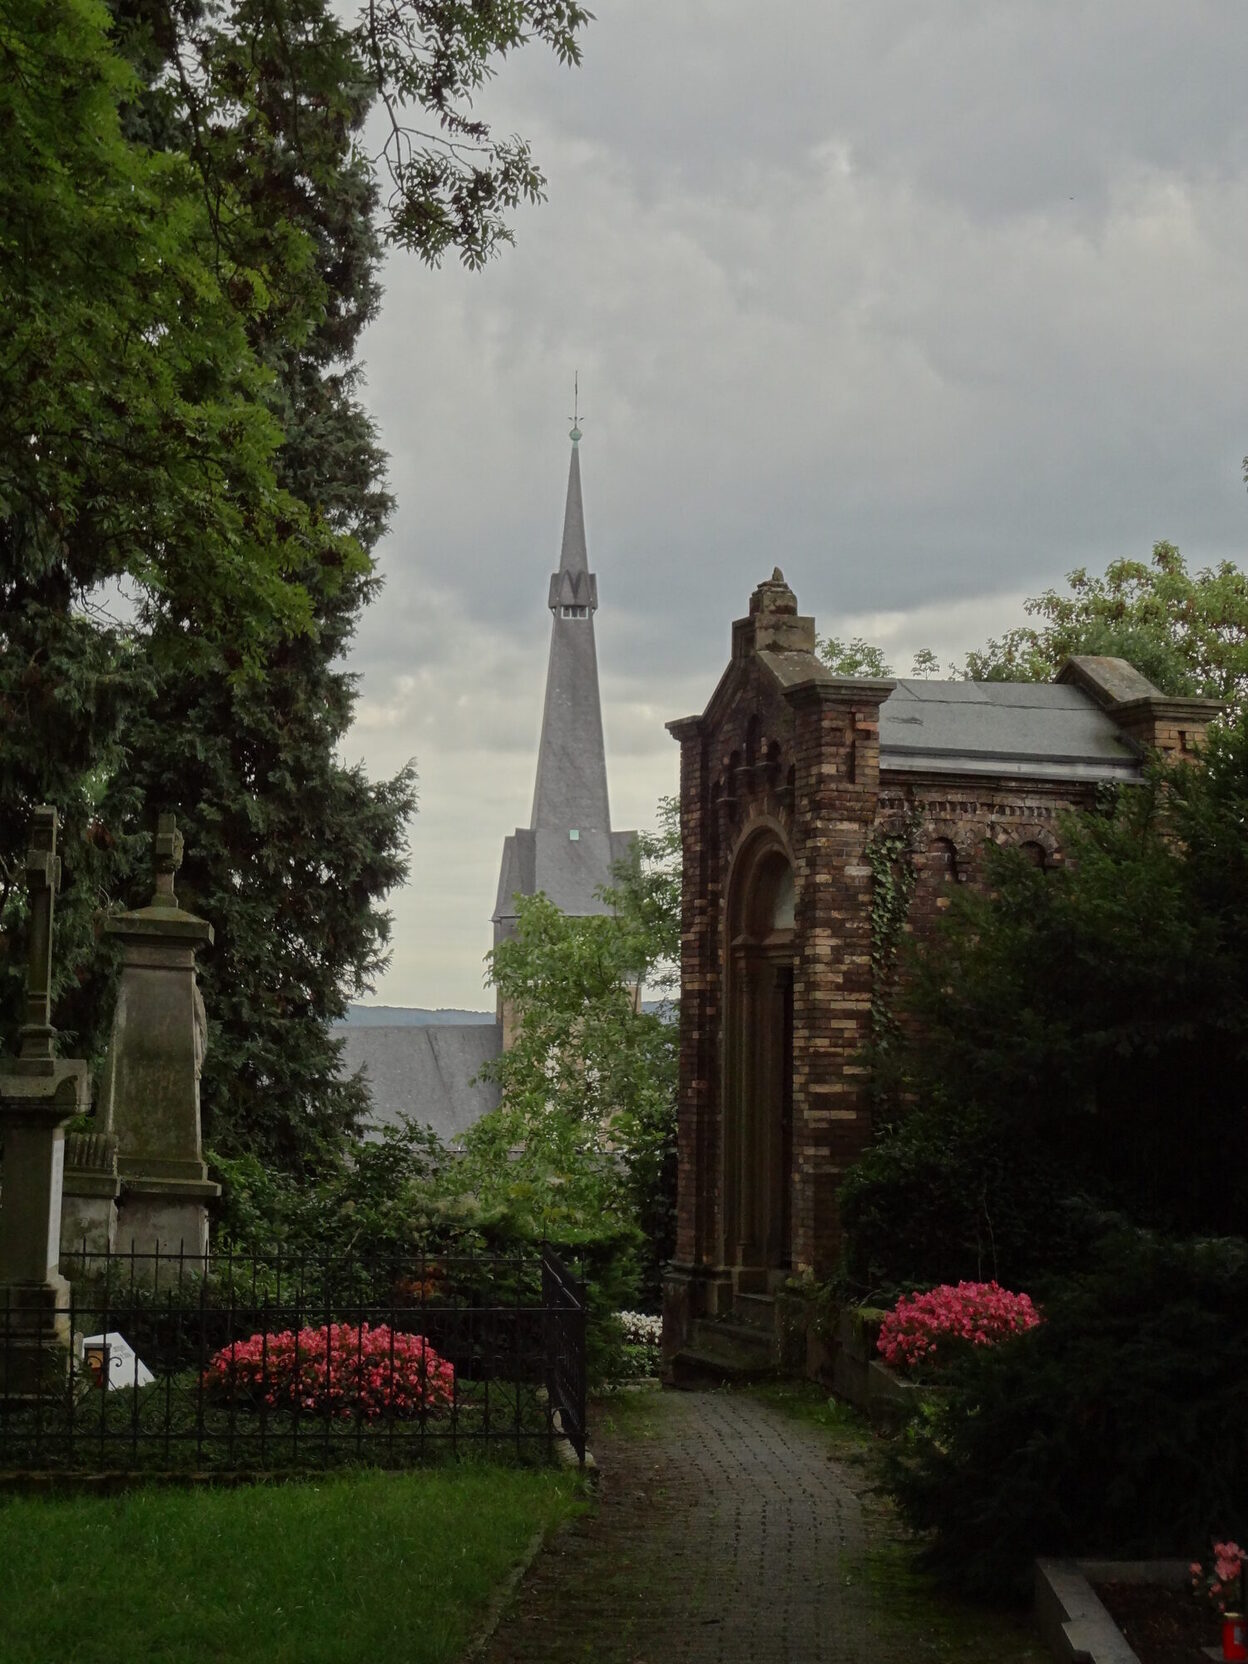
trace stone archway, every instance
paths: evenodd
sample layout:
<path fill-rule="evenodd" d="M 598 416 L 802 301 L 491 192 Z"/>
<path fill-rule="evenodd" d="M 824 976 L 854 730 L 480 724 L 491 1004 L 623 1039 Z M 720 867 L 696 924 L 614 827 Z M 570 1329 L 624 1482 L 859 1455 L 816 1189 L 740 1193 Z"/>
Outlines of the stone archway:
<path fill-rule="evenodd" d="M 727 1000 L 724 1035 L 722 1264 L 733 1269 L 738 1289 L 762 1290 L 792 1262 L 794 890 L 794 868 L 778 833 L 768 828 L 752 837 L 736 856 L 729 885 L 726 945 Z"/>

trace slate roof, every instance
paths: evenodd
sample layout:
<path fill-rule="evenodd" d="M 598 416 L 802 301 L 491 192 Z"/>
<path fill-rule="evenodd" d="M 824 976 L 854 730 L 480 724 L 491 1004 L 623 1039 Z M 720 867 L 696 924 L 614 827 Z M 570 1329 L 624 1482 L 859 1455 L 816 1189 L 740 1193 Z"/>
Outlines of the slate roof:
<path fill-rule="evenodd" d="M 516 918 L 515 894 L 531 895 L 541 891 L 565 913 L 572 916 L 598 915 L 610 911 L 594 894 L 598 888 L 611 882 L 612 867 L 627 858 L 634 833 L 579 829 L 579 838 L 570 840 L 567 829 L 520 829 L 506 838 L 494 916 L 496 923 Z"/>
<path fill-rule="evenodd" d="M 1140 758 L 1107 712 L 1075 685 L 900 680 L 880 708 L 880 767 L 892 771 L 952 772 L 1049 779 L 1129 780 L 1139 775 Z"/>
<path fill-rule="evenodd" d="M 350 1076 L 363 1069 L 373 1106 L 372 1126 L 398 1125 L 405 1115 L 430 1126 L 445 1143 L 456 1142 L 473 1123 L 498 1106 L 498 1089 L 493 1083 L 472 1081 L 484 1064 L 501 1052 L 501 1029 L 497 1023 L 462 1023 L 458 1024 L 374 1026 L 338 1025 L 335 1032 L 344 1038 L 342 1072 Z"/>

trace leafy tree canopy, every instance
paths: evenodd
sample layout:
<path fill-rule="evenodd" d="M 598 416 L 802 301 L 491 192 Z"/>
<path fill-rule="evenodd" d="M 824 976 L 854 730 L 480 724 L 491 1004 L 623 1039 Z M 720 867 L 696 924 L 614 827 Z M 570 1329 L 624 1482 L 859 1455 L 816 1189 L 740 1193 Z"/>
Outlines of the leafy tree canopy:
<path fill-rule="evenodd" d="M 837 675 L 849 678 L 890 678 L 896 674 L 881 648 L 860 637 L 846 638 L 817 638 L 816 651 L 825 664 Z M 928 648 L 921 648 L 915 653 L 910 673 L 911 678 L 924 679 L 939 676 L 941 668 L 934 652 Z"/>
<path fill-rule="evenodd" d="M 515 1019 L 514 1043 L 488 1069 L 502 1090 L 501 1109 L 472 1129 L 468 1159 L 480 1158 L 479 1184 L 530 1187 L 558 1209 L 580 1208 L 587 1222 L 602 1208 L 641 1227 L 647 1242 L 646 1295 L 657 1297 L 659 1268 L 671 1253 L 675 1179 L 675 1101 L 678 1037 L 669 1002 L 656 1012 L 641 1009 L 640 988 L 671 988 L 679 951 L 679 835 L 674 802 L 660 805 L 660 831 L 642 836 L 605 897 L 616 910 L 595 917 L 569 918 L 543 895 L 519 899 L 516 931 L 489 955 L 490 978 Z M 519 1152 L 510 1162 L 501 1158 L 507 1150 Z"/>
<path fill-rule="evenodd" d="M 193 594 L 200 628 L 231 629 L 240 655 L 254 659 L 275 622 L 307 624 L 307 599 L 291 575 L 313 546 L 329 549 L 341 564 L 358 557 L 277 481 L 276 458 L 283 434 L 264 398 L 268 376 L 249 343 L 248 328 L 266 300 L 263 274 L 223 257 L 199 177 L 184 155 L 151 150 L 124 137 L 121 111 L 140 85 L 110 44 L 108 12 L 94 0 L 66 0 L 63 5 L 0 7 L 0 265 L 7 342 L 0 359 L 0 599 L 9 613 L 31 603 L 65 611 L 105 581 L 125 576 L 153 595 Z M 196 645 L 194 633 L 178 644 L 183 655 Z"/>
<path fill-rule="evenodd" d="M 817 638 L 816 648 L 819 656 L 836 675 L 847 677 L 887 678 L 894 673 L 881 648 L 859 637 L 844 640 L 832 637 Z"/>
<path fill-rule="evenodd" d="M 1158 542 L 1149 562 L 1123 559 L 1110 564 L 1102 578 L 1079 569 L 1068 575 L 1069 594 L 1050 590 L 1026 603 L 1027 612 L 1041 622 L 1019 627 L 967 656 L 966 675 L 975 680 L 1051 681 L 1065 659 L 1076 653 L 1125 657 L 1167 695 L 1203 695 L 1241 705 L 1248 694 L 1248 575 L 1228 561 L 1191 573 L 1178 549 L 1170 543 Z"/>

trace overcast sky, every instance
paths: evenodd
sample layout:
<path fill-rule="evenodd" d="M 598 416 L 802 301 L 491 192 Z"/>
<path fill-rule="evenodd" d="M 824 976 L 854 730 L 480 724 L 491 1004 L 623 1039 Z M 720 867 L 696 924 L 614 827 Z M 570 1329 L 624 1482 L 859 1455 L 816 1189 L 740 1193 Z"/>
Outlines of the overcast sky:
<path fill-rule="evenodd" d="M 387 587 L 364 621 L 352 658 L 362 693 L 346 752 L 382 776 L 414 756 L 421 778 L 408 887 L 394 895 L 394 962 L 372 998 L 389 1004 L 489 1006 L 481 975 L 504 835 L 529 820 L 550 621 L 545 593 L 559 554 L 573 371 L 580 370 L 583 474 L 614 824 L 651 825 L 658 796 L 675 790 L 677 751 L 663 724 L 705 706 L 752 587 L 778 563 L 823 634 L 861 633 L 881 642 L 902 674 L 924 644 L 946 661 L 1022 620 L 1021 603 L 1068 573 L 1174 540 L 1194 565 L 1243 557 L 1248 505 L 1239 467 L 1248 445 L 1248 25 L 1241 0 L 627 0 L 597 0 L 580 70 L 566 70 L 536 46 L 505 62 L 480 107 L 499 130 L 525 134 L 548 178 L 548 203 L 516 216 L 516 243 L 480 274 L 390 260 L 383 314 L 365 339 L 366 397 L 389 453 L 398 509 L 379 558 Z"/>

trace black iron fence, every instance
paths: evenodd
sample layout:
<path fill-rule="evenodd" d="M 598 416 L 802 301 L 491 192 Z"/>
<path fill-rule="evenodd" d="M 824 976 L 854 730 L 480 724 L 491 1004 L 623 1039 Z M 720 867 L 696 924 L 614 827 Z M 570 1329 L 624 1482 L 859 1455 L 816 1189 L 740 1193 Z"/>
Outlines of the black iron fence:
<path fill-rule="evenodd" d="M 70 1286 L 65 1308 L 0 1306 L 0 1474 L 145 1472 L 238 1474 L 312 1470 L 355 1464 L 401 1467 L 479 1451 L 523 1461 L 548 1460 L 562 1438 L 585 1456 L 585 1302 L 583 1285 L 551 1249 L 531 1258 L 414 1256 L 392 1265 L 331 1266 L 281 1258 L 221 1255 L 206 1261 L 183 1254 L 76 1254 L 61 1263 Z"/>

